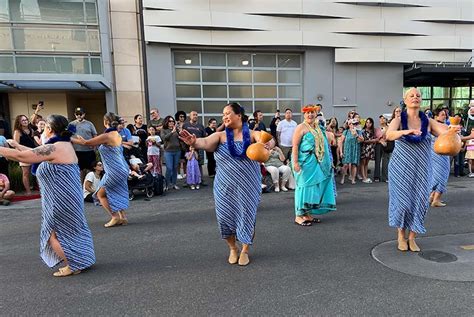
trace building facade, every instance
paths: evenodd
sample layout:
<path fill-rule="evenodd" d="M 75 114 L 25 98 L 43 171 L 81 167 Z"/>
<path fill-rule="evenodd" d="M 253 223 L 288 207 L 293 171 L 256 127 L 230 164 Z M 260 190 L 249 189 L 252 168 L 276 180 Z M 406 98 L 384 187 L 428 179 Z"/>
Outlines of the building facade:
<path fill-rule="evenodd" d="M 244 1 L 201 0 L 187 1 L 143 0 L 143 14 L 146 49 L 147 78 L 150 105 L 158 107 L 162 113 L 172 114 L 179 110 L 198 110 L 205 124 L 210 117 L 220 117 L 223 105 L 228 102 L 237 101 L 244 105 L 247 111 L 262 110 L 268 123 L 277 109 L 292 108 L 298 116 L 301 105 L 311 103 L 321 103 L 326 117 L 336 116 L 342 120 L 350 109 L 355 109 L 366 117 L 391 112 L 393 107 L 399 104 L 407 78 L 407 73 L 411 68 L 428 67 L 447 66 L 461 71 L 463 75 L 452 75 L 443 82 L 423 81 L 421 75 L 412 75 L 410 84 L 423 87 L 423 94 L 428 97 L 423 106 L 431 108 L 444 103 L 460 112 L 473 96 L 472 58 L 473 54 L 474 14 L 473 1 L 411 0 L 359 1 L 314 0 Z"/>

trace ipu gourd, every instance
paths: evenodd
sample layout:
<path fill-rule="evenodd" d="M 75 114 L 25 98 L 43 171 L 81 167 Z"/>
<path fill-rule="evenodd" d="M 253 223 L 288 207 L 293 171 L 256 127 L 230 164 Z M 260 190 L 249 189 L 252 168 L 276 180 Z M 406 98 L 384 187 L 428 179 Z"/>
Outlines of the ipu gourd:
<path fill-rule="evenodd" d="M 450 117 L 450 123 L 451 125 L 448 131 L 440 135 L 437 139 L 434 144 L 434 149 L 435 153 L 442 155 L 454 156 L 458 154 L 462 147 L 462 143 L 461 138 L 454 127 L 460 124 L 460 118 Z"/>
<path fill-rule="evenodd" d="M 266 143 L 272 139 L 272 135 L 264 131 L 260 131 L 260 136 L 258 142 L 250 145 L 247 149 L 246 152 L 247 157 L 251 159 L 262 163 L 266 162 L 269 158 L 270 154 L 269 150 L 266 149 L 264 145 Z"/>

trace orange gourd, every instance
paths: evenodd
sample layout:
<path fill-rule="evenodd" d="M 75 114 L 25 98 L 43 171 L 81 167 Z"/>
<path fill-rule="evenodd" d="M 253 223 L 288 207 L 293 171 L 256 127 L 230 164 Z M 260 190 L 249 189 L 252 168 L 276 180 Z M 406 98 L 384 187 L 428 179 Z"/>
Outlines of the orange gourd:
<path fill-rule="evenodd" d="M 270 156 L 270 152 L 265 148 L 264 144 L 271 140 L 272 139 L 272 135 L 264 131 L 260 131 L 260 136 L 258 142 L 253 144 L 248 147 L 246 153 L 247 157 L 251 159 L 262 163 L 266 162 L 269 158 Z"/>
<path fill-rule="evenodd" d="M 434 149 L 435 153 L 442 155 L 454 156 L 458 154 L 462 147 L 462 142 L 460 137 L 455 128 L 450 127 L 449 130 L 438 137 L 434 144 Z M 460 125 L 460 118 L 450 117 L 449 119 L 452 126 Z"/>

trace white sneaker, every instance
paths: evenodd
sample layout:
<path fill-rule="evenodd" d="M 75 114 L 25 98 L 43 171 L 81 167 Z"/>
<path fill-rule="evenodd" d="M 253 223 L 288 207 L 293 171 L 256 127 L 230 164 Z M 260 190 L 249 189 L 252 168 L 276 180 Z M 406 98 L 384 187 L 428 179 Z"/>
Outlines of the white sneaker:
<path fill-rule="evenodd" d="M 192 184 L 190 187 L 191 190 L 194 190 L 195 188 L 194 184 L 193 186 Z"/>
<path fill-rule="evenodd" d="M 359 180 L 363 180 L 362 176 L 358 175 L 357 176 L 358 181 Z"/>
<path fill-rule="evenodd" d="M 372 183 L 372 180 L 369 178 L 362 180 L 363 183 L 370 184 Z"/>
<path fill-rule="evenodd" d="M 276 185 L 274 191 L 276 192 L 280 192 L 280 188 L 277 186 Z"/>
<path fill-rule="evenodd" d="M 471 173 L 467 176 L 470 178 L 474 178 L 474 173 Z"/>
<path fill-rule="evenodd" d="M 283 192 L 287 192 L 289 190 L 284 186 L 282 186 L 281 189 Z"/>
<path fill-rule="evenodd" d="M 198 190 L 200 189 L 200 186 L 198 185 L 197 184 L 195 188 Z"/>
<path fill-rule="evenodd" d="M 177 175 L 177 179 L 183 179 L 184 178 L 183 175 L 179 174 Z"/>
<path fill-rule="evenodd" d="M 175 185 L 172 187 L 176 190 L 177 190 L 181 189 L 176 185 Z"/>

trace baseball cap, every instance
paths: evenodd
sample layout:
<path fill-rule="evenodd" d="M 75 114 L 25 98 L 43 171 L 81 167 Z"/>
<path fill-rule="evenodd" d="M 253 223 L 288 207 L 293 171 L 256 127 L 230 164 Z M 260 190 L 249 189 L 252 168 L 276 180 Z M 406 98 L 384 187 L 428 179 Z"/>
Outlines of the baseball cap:
<path fill-rule="evenodd" d="M 75 114 L 81 114 L 85 113 L 84 109 L 81 107 L 76 107 L 74 111 Z"/>

